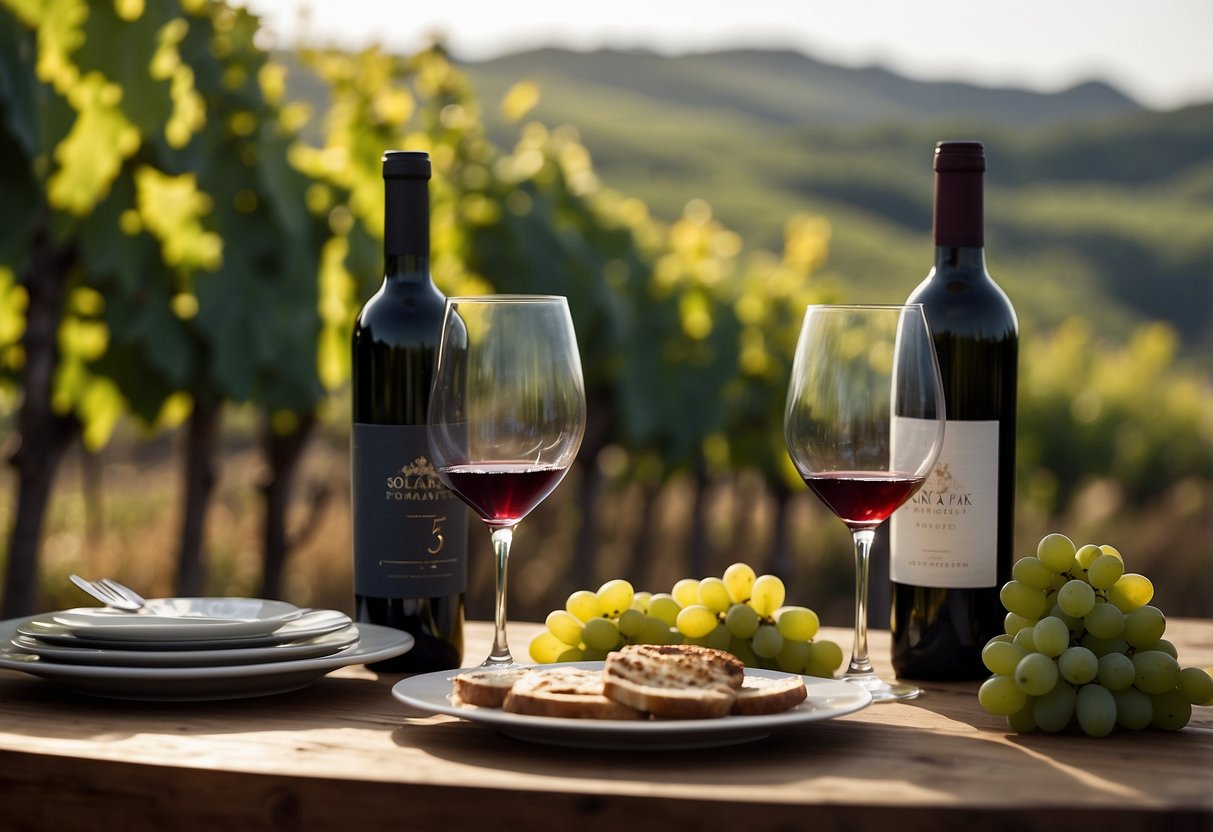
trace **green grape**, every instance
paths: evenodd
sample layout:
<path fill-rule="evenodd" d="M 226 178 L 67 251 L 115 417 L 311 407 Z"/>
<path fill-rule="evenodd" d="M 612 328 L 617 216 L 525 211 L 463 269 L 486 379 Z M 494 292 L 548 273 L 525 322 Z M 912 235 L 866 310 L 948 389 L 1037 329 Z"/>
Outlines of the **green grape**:
<path fill-rule="evenodd" d="M 681 606 L 672 595 L 665 593 L 653 594 L 650 600 L 648 614 L 661 620 L 669 627 L 674 627 Z"/>
<path fill-rule="evenodd" d="M 1133 610 L 1125 615 L 1122 636 L 1133 647 L 1144 650 L 1153 648 L 1163 636 L 1166 626 L 1166 620 L 1162 612 L 1156 607 L 1149 605 L 1144 605 Z"/>
<path fill-rule="evenodd" d="M 979 704 L 988 712 L 995 715 L 1004 715 L 1008 716 L 1017 712 L 1024 708 L 1027 702 L 1027 697 L 1017 685 L 1014 679 L 1008 676 L 995 675 L 983 682 L 978 691 Z"/>
<path fill-rule="evenodd" d="M 1071 578 L 1068 572 L 1064 572 L 1056 575 L 1047 591 L 1050 594 L 1054 594 L 1062 588 Z"/>
<path fill-rule="evenodd" d="M 1077 549 L 1075 556 L 1075 561 L 1081 569 L 1089 571 L 1090 567 L 1095 560 L 1103 554 L 1099 546 L 1088 544 Z"/>
<path fill-rule="evenodd" d="M 578 590 L 570 595 L 566 602 L 565 609 L 583 622 L 602 616 L 602 611 L 596 593 L 586 590 Z"/>
<path fill-rule="evenodd" d="M 820 624 L 819 618 L 813 610 L 798 606 L 785 606 L 776 610 L 773 617 L 780 634 L 785 638 L 793 641 L 808 642 L 817 634 Z"/>
<path fill-rule="evenodd" d="M 1101 685 L 1114 693 L 1132 686 L 1136 675 L 1132 660 L 1123 653 L 1108 653 L 1098 658 L 1097 680 Z"/>
<path fill-rule="evenodd" d="M 1122 612 L 1127 613 L 1149 603 L 1153 596 L 1153 587 L 1151 582 L 1143 575 L 1135 573 L 1126 573 L 1111 587 L 1107 591 L 1107 600 L 1117 606 Z"/>
<path fill-rule="evenodd" d="M 1077 694 L 1075 711 L 1079 725 L 1086 734 L 1093 737 L 1103 737 L 1108 735 L 1116 725 L 1117 707 L 1112 693 L 1098 684 L 1087 684 L 1080 688 Z"/>
<path fill-rule="evenodd" d="M 1094 680 L 1098 674 L 1099 666 L 1099 659 L 1088 649 L 1081 646 L 1075 646 L 1067 648 L 1058 658 L 1058 665 L 1059 673 L 1065 681 L 1078 685 L 1084 685 Z"/>
<path fill-rule="evenodd" d="M 615 579 L 606 582 L 599 589 L 596 594 L 601 610 L 607 617 L 618 618 L 623 612 L 631 606 L 634 596 L 633 586 L 625 580 Z"/>
<path fill-rule="evenodd" d="M 1128 644 L 1123 638 L 1103 639 L 1096 637 L 1088 632 L 1080 641 L 1081 645 L 1088 648 L 1098 657 L 1110 654 L 1123 654 L 1130 649 Z"/>
<path fill-rule="evenodd" d="M 1017 646 L 1026 653 L 1036 652 L 1034 640 L 1034 627 L 1023 627 L 1013 638 L 1013 644 Z"/>
<path fill-rule="evenodd" d="M 828 676 L 832 676 L 834 672 L 842 666 L 844 659 L 841 647 L 832 641 L 818 640 L 811 643 L 810 662 L 829 671 Z"/>
<path fill-rule="evenodd" d="M 1124 565 L 1122 560 L 1112 555 L 1102 554 L 1089 565 L 1087 579 L 1094 589 L 1106 590 L 1113 586 L 1122 576 L 1124 572 Z"/>
<path fill-rule="evenodd" d="M 1047 605 L 1046 597 L 1044 592 L 1019 581 L 1012 580 L 1003 585 L 1000 591 L 1000 599 L 1005 609 L 1025 618 L 1038 619 L 1045 613 Z"/>
<path fill-rule="evenodd" d="M 1057 664 L 1055 660 L 1041 653 L 1030 653 L 1018 663 L 1013 678 L 1021 691 L 1027 695 L 1042 696 L 1054 688 L 1058 684 L 1059 674 Z"/>
<path fill-rule="evenodd" d="M 753 569 L 745 563 L 734 563 L 725 570 L 722 578 L 728 592 L 730 599 L 733 603 L 742 603 L 750 599 L 753 585 L 756 579 L 756 575 Z"/>
<path fill-rule="evenodd" d="M 785 587 L 781 579 L 773 575 L 762 575 L 755 580 L 751 590 L 750 604 L 759 615 L 764 618 L 770 617 L 784 602 L 786 593 Z"/>
<path fill-rule="evenodd" d="M 759 658 L 754 652 L 748 639 L 739 639 L 733 636 L 729 643 L 728 650 L 744 663 L 746 666 L 755 667 L 759 665 Z"/>
<path fill-rule="evenodd" d="M 1072 634 L 1081 634 L 1084 630 L 1083 619 L 1065 613 L 1058 604 L 1053 604 L 1047 612 L 1046 617 L 1050 617 L 1058 619 L 1064 623 L 1068 631 Z"/>
<path fill-rule="evenodd" d="M 1037 545 L 1037 558 L 1047 567 L 1055 573 L 1060 573 L 1068 569 L 1075 558 L 1076 550 L 1074 543 L 1065 535 L 1055 533 L 1044 536 Z"/>
<path fill-rule="evenodd" d="M 1012 676 L 1020 660 L 1027 655 L 1026 651 L 1013 643 L 991 640 L 982 650 L 982 660 L 986 668 L 997 675 Z"/>
<path fill-rule="evenodd" d="M 1083 624 L 1087 632 L 1100 639 L 1113 639 L 1122 635 L 1124 623 L 1124 615 L 1115 605 L 1104 602 L 1097 602 L 1090 612 L 1083 618 Z"/>
<path fill-rule="evenodd" d="M 670 625 L 662 619 L 654 616 L 646 616 L 644 625 L 637 639 L 638 643 L 661 645 L 675 643 L 678 639 L 671 629 Z"/>
<path fill-rule="evenodd" d="M 714 626 L 712 630 L 705 636 L 694 640 L 694 643 L 721 650 L 727 650 L 731 641 L 731 637 L 727 630 L 722 626 Z"/>
<path fill-rule="evenodd" d="M 834 671 L 823 666 L 810 661 L 801 672 L 805 675 L 820 678 L 831 679 L 834 675 Z"/>
<path fill-rule="evenodd" d="M 1032 640 L 1036 650 L 1052 658 L 1060 656 L 1069 645 L 1070 637 L 1070 630 L 1062 619 L 1050 616 L 1041 619 L 1033 628 Z"/>
<path fill-rule="evenodd" d="M 582 640 L 583 622 L 567 610 L 555 610 L 548 614 L 545 621 L 548 631 L 567 646 L 578 646 Z"/>
<path fill-rule="evenodd" d="M 730 605 L 731 601 L 727 588 L 721 578 L 709 577 L 700 581 L 698 591 L 699 597 L 698 601 L 709 609 L 716 613 L 726 612 Z"/>
<path fill-rule="evenodd" d="M 1008 611 L 1004 619 L 1004 629 L 1006 633 L 1013 636 L 1025 627 L 1031 627 L 1037 622 L 1038 618 L 1027 618 Z"/>
<path fill-rule="evenodd" d="M 681 609 L 676 617 L 675 626 L 682 634 L 688 638 L 696 639 L 706 637 L 717 625 L 717 615 L 701 604 L 692 604 Z"/>
<path fill-rule="evenodd" d="M 1033 715 L 1038 727 L 1042 730 L 1051 733 L 1055 733 L 1065 729 L 1070 723 L 1076 707 L 1076 693 L 1073 687 L 1064 683 L 1058 685 L 1036 699 L 1033 708 Z"/>
<path fill-rule="evenodd" d="M 1132 659 L 1135 671 L 1134 685 L 1146 694 L 1157 695 L 1173 690 L 1176 686 L 1179 674 L 1179 666 L 1175 658 L 1161 651 L 1143 651 L 1135 654 Z"/>
<path fill-rule="evenodd" d="M 1012 578 L 1037 589 L 1046 590 L 1051 586 L 1054 576 L 1054 572 L 1046 566 L 1038 558 L 1029 556 L 1019 559 L 1014 565 L 1012 571 Z"/>
<path fill-rule="evenodd" d="M 1123 557 L 1119 551 L 1116 548 L 1109 545 L 1104 544 L 1099 547 L 1102 554 L 1114 557 L 1123 563 Z"/>
<path fill-rule="evenodd" d="M 1035 698 L 1026 697 L 1025 705 L 1018 711 L 1006 717 L 1009 730 L 1018 733 L 1029 733 L 1038 729 L 1034 713 Z"/>
<path fill-rule="evenodd" d="M 599 617 L 586 622 L 582 632 L 582 640 L 587 649 L 609 651 L 619 646 L 620 640 L 620 631 L 616 622 L 610 619 Z"/>
<path fill-rule="evenodd" d="M 1200 667 L 1185 667 L 1180 670 L 1177 682 L 1177 689 L 1187 702 L 1193 705 L 1213 705 L 1213 676 Z"/>
<path fill-rule="evenodd" d="M 1149 726 L 1153 717 L 1153 703 L 1150 697 L 1134 687 L 1129 687 L 1111 692 L 1117 707 L 1117 724 L 1129 730 L 1141 730 Z"/>
<path fill-rule="evenodd" d="M 644 591 L 634 593 L 631 607 L 647 614 L 652 593 Z"/>
<path fill-rule="evenodd" d="M 1172 731 L 1181 730 L 1191 719 L 1192 706 L 1176 688 L 1150 696 L 1153 711 L 1150 725 L 1163 730 Z"/>
<path fill-rule="evenodd" d="M 775 658 L 778 668 L 784 672 L 795 673 L 802 673 L 810 662 L 811 650 L 810 644 L 805 641 L 796 641 L 785 638 L 783 645 Z"/>
<path fill-rule="evenodd" d="M 627 638 L 634 639 L 643 632 L 647 618 L 644 612 L 634 607 L 622 611 L 617 621 L 620 632 Z"/>
<path fill-rule="evenodd" d="M 670 593 L 680 606 L 684 607 L 699 603 L 699 581 L 692 578 L 684 578 L 677 581 L 674 585 Z"/>
<path fill-rule="evenodd" d="M 1153 649 L 1165 652 L 1177 660 L 1178 660 L 1178 652 L 1173 643 L 1166 639 L 1160 639 L 1153 647 Z"/>
<path fill-rule="evenodd" d="M 553 662 L 562 661 L 577 661 L 569 659 L 565 659 L 564 654 L 571 650 L 575 650 L 548 631 L 544 631 L 531 640 L 529 652 L 532 660 L 541 665 L 549 665 Z"/>
<path fill-rule="evenodd" d="M 609 654 L 609 650 L 590 648 L 587 647 L 583 652 L 582 660 L 587 661 L 604 661 Z"/>
<path fill-rule="evenodd" d="M 1083 618 L 1093 609 L 1096 601 L 1095 591 L 1085 580 L 1075 579 L 1067 582 L 1057 593 L 1057 603 L 1064 612 L 1077 618 Z"/>
<path fill-rule="evenodd" d="M 784 639 L 775 626 L 771 625 L 761 625 L 750 640 L 753 653 L 761 658 L 771 658 L 777 655 L 782 648 Z"/>
<path fill-rule="evenodd" d="M 757 613 L 746 603 L 736 603 L 728 609 L 725 619 L 725 626 L 733 637 L 744 640 L 752 637 L 757 630 L 760 623 L 760 619 Z"/>

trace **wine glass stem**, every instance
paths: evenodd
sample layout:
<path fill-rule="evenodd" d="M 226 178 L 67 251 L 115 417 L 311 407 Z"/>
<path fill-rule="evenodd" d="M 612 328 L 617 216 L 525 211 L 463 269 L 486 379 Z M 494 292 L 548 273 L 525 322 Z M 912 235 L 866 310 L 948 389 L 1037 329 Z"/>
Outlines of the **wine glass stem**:
<path fill-rule="evenodd" d="M 495 558 L 495 580 L 494 637 L 493 646 L 485 665 L 513 664 L 513 659 L 508 646 L 506 635 L 506 609 L 507 571 L 510 548 L 513 536 L 513 527 L 499 527 L 492 530 L 491 537 Z"/>
<path fill-rule="evenodd" d="M 876 532 L 871 529 L 857 529 L 852 532 L 855 551 L 856 566 L 854 643 L 848 674 L 871 674 L 873 670 L 868 655 L 867 615 L 870 551 Z"/>

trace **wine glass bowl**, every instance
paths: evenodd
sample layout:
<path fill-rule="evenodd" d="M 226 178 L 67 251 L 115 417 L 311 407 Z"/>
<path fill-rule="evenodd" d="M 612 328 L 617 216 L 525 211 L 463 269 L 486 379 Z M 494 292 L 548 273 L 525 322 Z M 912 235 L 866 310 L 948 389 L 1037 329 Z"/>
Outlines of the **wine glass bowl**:
<path fill-rule="evenodd" d="M 586 403 L 579 353 L 566 299 L 558 296 L 492 295 L 447 298 L 428 414 L 428 433 L 433 462 L 443 484 L 458 496 L 479 516 L 491 532 L 496 562 L 494 646 L 484 666 L 506 667 L 514 665 L 506 637 L 506 571 L 514 527 L 556 488 L 575 459 L 585 431 Z"/>
<path fill-rule="evenodd" d="M 920 693 L 914 686 L 883 681 L 872 669 L 867 650 L 868 565 L 875 529 L 919 489 L 938 457 L 944 430 L 944 399 L 936 356 L 922 307 L 912 305 L 819 305 L 806 308 L 793 365 L 785 411 L 785 437 L 792 462 L 810 490 L 851 529 L 856 559 L 856 625 L 852 657 L 844 678 L 868 688 L 875 701 L 910 699 Z"/>

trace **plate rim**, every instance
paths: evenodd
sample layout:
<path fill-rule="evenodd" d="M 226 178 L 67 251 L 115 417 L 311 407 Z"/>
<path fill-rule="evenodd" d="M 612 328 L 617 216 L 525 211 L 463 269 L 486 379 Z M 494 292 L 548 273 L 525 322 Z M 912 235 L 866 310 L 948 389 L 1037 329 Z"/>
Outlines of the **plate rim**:
<path fill-rule="evenodd" d="M 669 720 L 599 720 L 512 714 L 499 709 L 462 706 L 446 701 L 436 701 L 436 693 L 427 697 L 411 692 L 415 688 L 422 689 L 452 679 L 457 673 L 478 669 L 471 667 L 410 676 L 393 685 L 392 694 L 400 703 L 429 713 L 450 716 L 494 728 L 506 734 L 526 739 L 537 738 L 548 741 L 563 734 L 588 738 L 597 737 L 615 739 L 610 745 L 619 746 L 624 739 L 638 741 L 632 747 L 639 747 L 639 741 L 646 737 L 652 740 L 682 740 L 699 735 L 717 735 L 726 742 L 740 733 L 753 733 L 755 740 L 780 727 L 841 717 L 864 709 L 873 702 L 870 692 L 837 678 L 828 679 L 747 666 L 745 674 L 770 678 L 801 677 L 809 691 L 809 698 L 795 708 L 777 714 L 759 715 L 732 715 L 711 719 Z M 820 696 L 835 697 L 847 694 L 848 703 L 827 710 L 815 708 L 813 688 L 817 688 Z M 604 662 L 571 662 L 536 665 L 543 668 L 564 666 L 599 671 Z M 827 686 L 836 693 L 819 690 Z"/>
<path fill-rule="evenodd" d="M 284 675 L 298 671 L 328 672 L 346 666 L 372 662 L 406 653 L 415 646 L 415 640 L 409 633 L 380 625 L 358 623 L 359 640 L 347 648 L 336 653 L 324 656 L 240 665 L 225 665 L 169 668 L 104 666 L 53 662 L 34 657 L 29 660 L 15 660 L 8 657 L 11 652 L 20 652 L 9 643 L 18 623 L 29 619 L 17 618 L 0 622 L 0 668 L 17 671 L 70 685 L 71 679 L 143 682 L 151 683 L 199 680 L 236 679 L 265 676 Z"/>

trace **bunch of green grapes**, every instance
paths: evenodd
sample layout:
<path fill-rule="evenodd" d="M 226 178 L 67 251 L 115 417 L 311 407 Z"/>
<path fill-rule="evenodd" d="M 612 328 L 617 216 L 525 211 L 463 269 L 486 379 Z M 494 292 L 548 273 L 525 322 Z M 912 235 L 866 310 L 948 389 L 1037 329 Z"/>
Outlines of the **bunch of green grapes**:
<path fill-rule="evenodd" d="M 665 644 L 692 643 L 730 651 L 747 665 L 829 678 L 842 664 L 843 654 L 837 643 L 814 639 L 819 629 L 819 617 L 807 607 L 784 605 L 786 592 L 783 582 L 774 575 L 757 575 L 750 566 L 738 562 L 725 569 L 722 577 L 677 580 L 669 593 L 635 592 L 631 584 L 621 578 L 604 583 L 597 591 L 579 590 L 569 596 L 564 609 L 551 611 L 546 620 L 547 628 L 530 643 L 530 656 L 538 663 L 599 660 L 626 643 Z"/>
<path fill-rule="evenodd" d="M 1014 566 L 1011 580 L 999 592 L 1006 611 L 1005 634 L 994 637 L 983 649 L 983 662 L 994 675 L 982 684 L 977 698 L 984 709 L 993 714 L 1006 716 L 1011 730 L 1057 732 L 1074 726 L 1090 736 L 1104 737 L 1115 728 L 1180 730 L 1190 720 L 1192 705 L 1213 705 L 1213 678 L 1202 668 L 1180 666 L 1175 645 L 1163 638 L 1167 622 L 1161 610 L 1151 605 L 1153 586 L 1144 575 L 1126 572 L 1121 554 L 1111 546 L 1085 545 L 1079 548 L 1065 535 L 1049 534 L 1039 542 L 1036 556 L 1021 558 Z"/>

